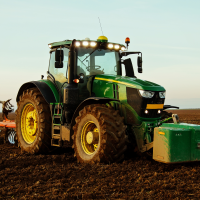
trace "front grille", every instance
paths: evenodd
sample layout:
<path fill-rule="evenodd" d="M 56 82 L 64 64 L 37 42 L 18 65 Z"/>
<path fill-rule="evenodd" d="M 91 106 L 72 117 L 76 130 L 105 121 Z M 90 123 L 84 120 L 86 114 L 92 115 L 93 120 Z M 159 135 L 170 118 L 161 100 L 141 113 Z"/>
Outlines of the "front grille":
<path fill-rule="evenodd" d="M 140 95 L 138 90 L 136 89 L 127 87 L 126 89 L 127 95 L 127 102 L 137 113 L 140 117 L 149 118 L 158 118 L 162 115 L 160 114 L 158 114 L 158 109 L 152 109 L 148 110 L 148 114 L 145 114 L 145 112 L 147 104 L 164 104 L 164 99 L 161 99 L 159 96 L 159 92 L 155 92 L 153 98 L 144 98 Z"/>

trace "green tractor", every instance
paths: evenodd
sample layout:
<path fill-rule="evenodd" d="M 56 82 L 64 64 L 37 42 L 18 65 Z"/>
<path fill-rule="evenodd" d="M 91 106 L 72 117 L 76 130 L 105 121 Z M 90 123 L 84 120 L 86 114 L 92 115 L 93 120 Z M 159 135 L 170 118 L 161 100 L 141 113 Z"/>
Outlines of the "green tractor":
<path fill-rule="evenodd" d="M 165 88 L 157 84 L 147 81 L 139 79 L 135 76 L 133 66 L 130 58 L 125 59 L 126 55 L 137 54 L 138 72 L 142 74 L 142 53 L 127 51 L 125 45 L 109 42 L 105 36 L 100 36 L 96 41 L 87 39 L 83 40 L 67 40 L 49 44 L 50 50 L 50 58 L 46 81 L 42 76 L 40 81 L 33 81 L 23 84 L 19 90 L 16 98 L 18 107 L 16 113 L 16 128 L 18 144 L 22 151 L 30 153 L 44 153 L 49 151 L 56 146 L 61 148 L 65 142 L 74 149 L 75 155 L 79 163 L 97 163 L 101 162 L 108 163 L 122 161 L 128 144 L 134 149 L 136 149 L 140 152 L 145 152 L 153 150 L 153 159 L 161 162 L 170 163 L 200 160 L 200 126 L 189 124 L 179 123 L 177 115 L 173 116 L 173 123 L 164 123 L 172 118 L 162 119 L 165 109 L 174 107 L 164 105 L 165 95 Z M 127 37 L 126 40 L 127 48 L 130 41 Z M 126 76 L 122 76 L 122 71 L 125 71 Z"/>

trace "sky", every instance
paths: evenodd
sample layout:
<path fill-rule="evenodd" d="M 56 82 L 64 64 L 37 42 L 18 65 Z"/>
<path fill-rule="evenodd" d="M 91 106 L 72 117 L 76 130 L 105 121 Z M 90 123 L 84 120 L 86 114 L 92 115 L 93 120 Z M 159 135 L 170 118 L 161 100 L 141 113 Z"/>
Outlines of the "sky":
<path fill-rule="evenodd" d="M 1 47 L 0 54 L 0 100 L 6 100 L 12 98 L 11 103 L 16 107 L 16 96 L 20 87 L 23 83 L 35 80 L 40 80 L 42 74 L 45 76 L 48 69 L 49 57 L 49 50 L 48 43 L 60 41 L 68 39 L 83 39 L 87 37 L 95 41 L 102 34 L 98 18 L 100 18 L 103 30 L 103 34 L 112 42 L 124 44 L 125 38 L 129 37 L 131 41 L 129 46 L 129 50 L 134 51 L 141 51 L 143 56 L 143 73 L 138 75 L 137 71 L 136 56 L 132 55 L 131 57 L 137 78 L 154 82 L 163 86 L 166 90 L 166 97 L 165 104 L 177 106 L 181 108 L 200 108 L 200 41 L 199 37 L 200 33 L 200 0 L 178 0 L 174 1 L 170 0 L 128 0 L 124 1 L 118 0 L 75 0 L 71 1 L 67 0 L 36 0 L 32 1 L 22 0 L 0 0 L 0 43 Z"/>

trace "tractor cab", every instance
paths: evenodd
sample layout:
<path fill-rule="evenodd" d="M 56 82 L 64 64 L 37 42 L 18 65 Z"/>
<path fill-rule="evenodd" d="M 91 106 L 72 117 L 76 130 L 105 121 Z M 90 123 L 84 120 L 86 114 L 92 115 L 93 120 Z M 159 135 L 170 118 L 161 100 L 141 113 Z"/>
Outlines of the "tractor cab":
<path fill-rule="evenodd" d="M 141 52 L 127 52 L 125 45 L 114 43 L 108 42 L 108 38 L 104 36 L 100 36 L 96 41 L 87 39 L 83 40 L 68 40 L 60 42 L 50 43 L 49 46 L 51 48 L 50 53 L 50 59 L 48 73 L 48 79 L 56 83 L 57 86 L 60 90 L 63 96 L 63 88 L 69 84 L 78 83 L 77 87 L 79 88 L 79 100 L 80 102 L 92 95 L 92 90 L 91 86 L 95 76 L 98 75 L 107 75 L 122 76 L 122 70 L 124 70 L 126 76 L 131 77 L 135 77 L 134 71 L 132 66 L 131 59 L 123 59 L 123 57 L 132 54 L 141 54 Z M 142 57 L 138 56 L 138 72 L 141 73 L 142 71 Z M 126 38 L 127 48 L 130 40 Z"/>

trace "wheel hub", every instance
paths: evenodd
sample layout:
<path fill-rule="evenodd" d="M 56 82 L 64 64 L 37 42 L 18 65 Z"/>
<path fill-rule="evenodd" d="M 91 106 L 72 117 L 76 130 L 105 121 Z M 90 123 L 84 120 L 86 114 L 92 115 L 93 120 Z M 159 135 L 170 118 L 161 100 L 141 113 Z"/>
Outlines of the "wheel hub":
<path fill-rule="evenodd" d="M 96 150 L 98 146 L 99 138 L 99 133 L 98 129 L 94 123 L 95 122 L 90 121 L 88 122 L 84 125 L 84 126 L 82 130 L 81 137 L 81 144 L 83 149 L 85 153 L 89 155 L 93 154 Z"/>
<path fill-rule="evenodd" d="M 37 125 L 36 110 L 32 111 L 27 114 L 26 122 L 27 126 L 27 133 L 32 136 L 34 136 L 36 134 L 37 126 Z"/>
<path fill-rule="evenodd" d="M 37 130 L 38 128 L 37 117 L 37 113 L 35 107 L 30 103 L 27 103 L 23 109 L 21 116 L 21 130 L 24 141 L 29 144 L 33 143 L 36 137 Z"/>
<path fill-rule="evenodd" d="M 88 132 L 86 136 L 86 140 L 88 144 L 92 144 L 93 140 L 93 132 L 89 131 L 91 132 Z"/>
<path fill-rule="evenodd" d="M 96 127 L 93 131 L 89 131 L 86 135 L 86 142 L 89 144 L 93 144 L 98 143 L 99 133 L 97 128 Z"/>

